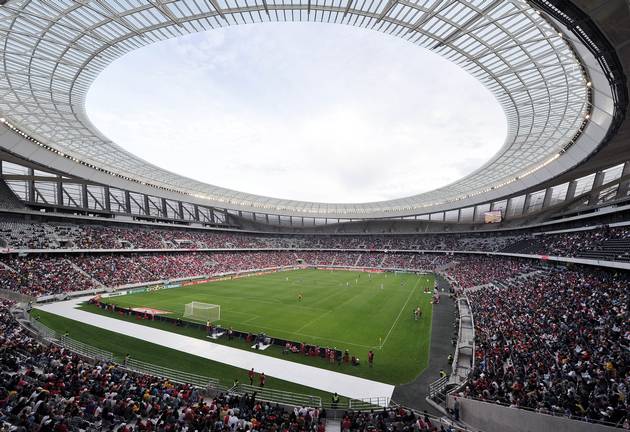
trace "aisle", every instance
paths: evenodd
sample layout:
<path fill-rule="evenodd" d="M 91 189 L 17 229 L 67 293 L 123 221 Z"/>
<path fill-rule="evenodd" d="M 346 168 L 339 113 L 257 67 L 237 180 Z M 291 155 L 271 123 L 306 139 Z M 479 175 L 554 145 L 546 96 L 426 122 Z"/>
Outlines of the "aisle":
<path fill-rule="evenodd" d="M 77 298 L 72 300 L 36 306 L 37 309 L 87 324 L 190 354 L 247 370 L 253 368 L 270 376 L 332 393 L 336 392 L 344 396 L 356 399 L 382 397 L 391 398 L 395 386 L 344 374 L 267 356 L 198 339 L 108 317 L 76 309 L 77 305 L 89 298 Z"/>

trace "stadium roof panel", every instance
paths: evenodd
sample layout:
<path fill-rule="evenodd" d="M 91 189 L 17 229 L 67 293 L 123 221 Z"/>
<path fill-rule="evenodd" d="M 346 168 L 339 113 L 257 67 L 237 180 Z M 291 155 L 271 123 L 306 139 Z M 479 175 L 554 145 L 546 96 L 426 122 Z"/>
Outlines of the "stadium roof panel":
<path fill-rule="evenodd" d="M 318 216 L 339 215 L 366 217 L 387 214 L 407 214 L 430 211 L 434 207 L 458 202 L 509 184 L 530 175 L 555 160 L 580 134 L 591 111 L 592 87 L 586 86 L 590 78 L 579 55 L 561 31 L 523 0 L 377 0 L 373 2 L 302 0 L 290 3 L 256 0 L 243 4 L 230 0 L 197 1 L 193 0 L 93 0 L 44 2 L 33 0 L 10 0 L 0 11 L 0 40 L 4 75 L 0 76 L 0 113 L 17 127 L 50 146 L 78 160 L 145 185 L 151 185 L 208 200 L 208 204 L 267 212 Z M 490 89 L 502 105 L 508 121 L 508 137 L 499 152 L 475 172 L 447 186 L 414 196 L 380 202 L 353 204 L 329 204 L 275 199 L 231 190 L 193 180 L 152 165 L 111 142 L 92 125 L 85 112 L 85 99 L 91 83 L 104 68 L 125 53 L 155 42 L 191 33 L 232 25 L 269 21 L 312 21 L 345 24 L 382 31 L 438 53 L 461 66 Z"/>

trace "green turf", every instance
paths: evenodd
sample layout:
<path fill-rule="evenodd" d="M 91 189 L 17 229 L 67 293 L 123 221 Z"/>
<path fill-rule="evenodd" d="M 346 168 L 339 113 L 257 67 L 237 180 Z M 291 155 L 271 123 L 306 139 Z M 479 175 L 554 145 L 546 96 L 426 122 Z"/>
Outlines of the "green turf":
<path fill-rule="evenodd" d="M 121 362 L 128 353 L 132 358 L 157 365 L 176 369 L 181 371 L 219 379 L 222 384 L 229 387 L 238 379 L 240 383 L 249 383 L 246 370 L 227 365 L 171 349 L 82 323 L 36 309 L 31 312 L 42 324 L 62 334 L 67 332 L 70 337 L 81 342 L 100 348 L 113 353 L 117 361 Z M 324 402 L 329 401 L 331 397 L 330 393 L 271 377 L 268 377 L 265 386 L 268 388 L 321 397 Z"/>
<path fill-rule="evenodd" d="M 220 325 L 254 333 L 263 332 L 274 337 L 348 350 L 361 359 L 363 364 L 359 367 L 331 365 L 320 358 L 309 358 L 296 354 L 285 355 L 286 359 L 393 384 L 399 384 L 411 381 L 427 366 L 431 327 L 431 296 L 422 292 L 425 286 L 433 287 L 434 276 L 386 273 L 370 274 L 357 272 L 312 270 L 298 270 L 210 283 L 199 285 L 110 298 L 106 301 L 125 307 L 149 307 L 172 312 L 171 316 L 182 316 L 186 302 L 197 301 L 222 305 Z M 189 328 L 180 328 L 166 323 L 131 320 L 135 322 L 201 338 L 206 336 L 200 331 Z M 369 349 L 375 350 L 375 366 L 369 369 L 365 361 Z M 414 321 L 412 311 L 419 304 L 424 313 L 420 321 Z M 219 342 L 245 349 L 250 349 L 242 340 L 230 341 Z M 261 352 L 262 354 L 281 357 L 281 349 L 277 348 Z M 104 313 L 121 320 L 119 315 L 101 311 L 94 307 L 86 307 L 89 311 Z M 303 301 L 298 301 L 298 293 L 303 293 Z"/>

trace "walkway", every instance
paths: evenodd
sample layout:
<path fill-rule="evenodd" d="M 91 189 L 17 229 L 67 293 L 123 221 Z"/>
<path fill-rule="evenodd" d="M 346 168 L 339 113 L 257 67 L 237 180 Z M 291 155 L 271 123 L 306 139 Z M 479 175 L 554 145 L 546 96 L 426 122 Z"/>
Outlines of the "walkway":
<path fill-rule="evenodd" d="M 176 350 L 247 370 L 254 368 L 269 376 L 306 386 L 356 399 L 371 398 L 391 398 L 394 390 L 394 386 L 349 375 L 271 357 L 210 342 L 104 316 L 76 309 L 77 305 L 89 299 L 84 297 L 66 301 L 37 306 L 38 309 L 70 319 Z"/>

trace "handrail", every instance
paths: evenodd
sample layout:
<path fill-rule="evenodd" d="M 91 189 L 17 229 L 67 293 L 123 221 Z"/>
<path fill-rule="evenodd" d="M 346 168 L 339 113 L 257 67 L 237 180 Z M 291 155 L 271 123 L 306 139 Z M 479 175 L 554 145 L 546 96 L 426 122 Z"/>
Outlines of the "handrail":
<path fill-rule="evenodd" d="M 232 388 L 231 392 L 240 395 L 256 393 L 256 398 L 262 401 L 271 402 L 295 406 L 305 406 L 321 408 L 322 406 L 322 401 L 320 396 L 308 395 L 273 389 L 263 387 L 259 387 L 247 384 L 238 384 Z"/>
<path fill-rule="evenodd" d="M 61 335 L 43 324 L 29 315 L 29 323 L 42 338 L 47 341 L 76 353 L 82 356 L 95 359 L 101 361 L 113 362 L 114 358 L 113 353 L 103 350 L 73 339 L 67 335 Z"/>
<path fill-rule="evenodd" d="M 449 378 L 447 377 L 442 377 L 430 383 L 428 387 L 428 397 L 432 399 L 443 390 L 448 384 Z"/>
<path fill-rule="evenodd" d="M 76 340 L 64 335 L 61 338 L 54 342 L 59 344 L 65 348 L 82 355 L 88 357 L 98 360 L 102 361 L 113 362 L 114 358 L 113 353 L 100 349 Z"/>
<path fill-rule="evenodd" d="M 168 379 L 171 381 L 182 384 L 191 384 L 199 388 L 225 390 L 228 387 L 221 387 L 219 379 L 181 371 L 153 364 L 130 358 L 123 361 L 123 368 L 134 372 Z"/>

